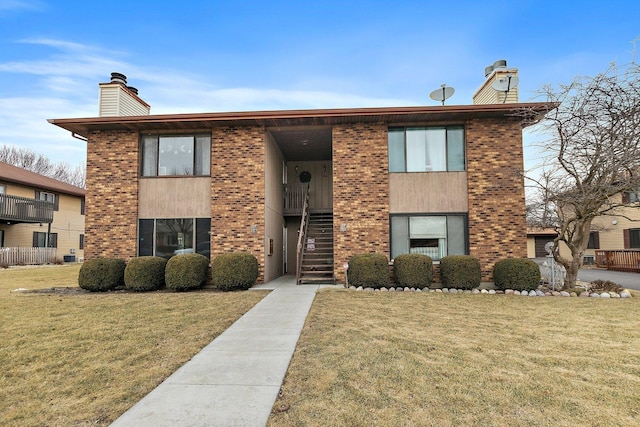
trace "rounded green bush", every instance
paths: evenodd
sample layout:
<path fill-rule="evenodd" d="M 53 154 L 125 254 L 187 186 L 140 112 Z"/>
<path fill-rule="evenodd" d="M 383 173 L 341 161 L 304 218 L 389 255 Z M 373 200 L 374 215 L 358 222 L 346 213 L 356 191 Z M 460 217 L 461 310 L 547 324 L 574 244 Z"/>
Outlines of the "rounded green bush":
<path fill-rule="evenodd" d="M 510 258 L 498 261 L 494 267 L 493 273 L 494 283 L 497 288 L 502 290 L 509 289 L 524 291 L 536 290 L 540 283 L 541 276 L 539 266 L 533 261 L 529 259 L 517 258 Z"/>
<path fill-rule="evenodd" d="M 364 254 L 356 254 L 349 260 L 347 273 L 349 285 L 366 288 L 366 287 L 377 288 L 385 287 L 389 285 L 389 263 L 386 255 L 375 253 L 366 253 Z"/>
<path fill-rule="evenodd" d="M 174 256 L 166 263 L 165 274 L 165 280 L 167 288 L 177 291 L 181 291 L 200 288 L 206 283 L 209 263 L 209 258 L 200 254 L 193 253 Z"/>
<path fill-rule="evenodd" d="M 129 290 L 136 291 L 151 291 L 161 289 L 165 284 L 165 268 L 167 261 L 165 258 L 152 256 L 141 256 L 143 257 L 134 258 L 129 261 L 126 267 L 124 274 L 125 287 Z"/>
<path fill-rule="evenodd" d="M 259 273 L 258 261 L 256 257 L 247 253 L 236 252 L 232 253 L 222 254 L 215 257 L 212 263 L 212 281 L 214 286 L 224 291 L 240 290 L 244 290 L 248 289 L 255 284 Z"/>
<path fill-rule="evenodd" d="M 78 278 L 78 285 L 83 289 L 95 292 L 102 292 L 112 290 L 124 284 L 124 272 L 126 265 L 124 261 L 119 259 L 105 258 L 96 258 L 84 261 L 81 267 Z"/>
<path fill-rule="evenodd" d="M 468 290 L 478 287 L 481 282 L 481 270 L 479 260 L 474 257 L 466 255 L 450 255 L 443 257 L 440 261 L 440 272 L 442 285 L 446 288 L 452 288 Z"/>
<path fill-rule="evenodd" d="M 404 287 L 413 287 L 422 289 L 428 287 L 433 280 L 433 263 L 430 256 L 422 254 L 403 254 L 394 258 L 394 280 L 397 285 Z"/>

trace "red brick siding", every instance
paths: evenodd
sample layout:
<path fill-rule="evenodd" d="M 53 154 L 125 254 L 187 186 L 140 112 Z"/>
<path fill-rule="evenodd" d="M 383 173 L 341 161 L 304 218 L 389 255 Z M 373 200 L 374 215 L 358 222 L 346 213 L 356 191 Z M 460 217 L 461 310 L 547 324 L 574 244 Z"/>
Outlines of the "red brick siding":
<path fill-rule="evenodd" d="M 85 232 L 85 259 L 100 257 L 110 257 L 128 259 L 137 256 L 138 169 L 139 135 L 135 132 L 104 131 L 91 133 L 87 146 Z"/>
<path fill-rule="evenodd" d="M 490 280 L 495 262 L 504 258 L 527 256 L 524 184 L 522 176 L 523 170 L 522 129 L 518 122 L 501 120 L 478 119 L 467 122 L 466 129 L 469 211 L 469 233 L 470 255 L 479 258 L 483 274 L 483 280 Z"/>
<path fill-rule="evenodd" d="M 343 284 L 345 279 L 343 264 L 349 260 L 354 254 L 370 252 L 382 253 L 389 257 L 389 196 L 387 127 L 384 123 L 370 125 L 358 124 L 356 125 L 339 125 L 333 127 L 333 203 L 334 225 L 334 265 L 337 281 Z M 341 224 L 346 224 L 346 232 L 340 232 Z"/>
<path fill-rule="evenodd" d="M 257 257 L 260 268 L 259 282 L 263 281 L 264 273 L 265 237 L 265 130 L 261 127 L 224 127 L 214 129 L 212 133 L 211 201 L 212 223 L 211 247 L 212 259 L 218 254 L 236 251 L 249 252 Z M 257 233 L 251 233 L 251 226 L 257 226 Z"/>

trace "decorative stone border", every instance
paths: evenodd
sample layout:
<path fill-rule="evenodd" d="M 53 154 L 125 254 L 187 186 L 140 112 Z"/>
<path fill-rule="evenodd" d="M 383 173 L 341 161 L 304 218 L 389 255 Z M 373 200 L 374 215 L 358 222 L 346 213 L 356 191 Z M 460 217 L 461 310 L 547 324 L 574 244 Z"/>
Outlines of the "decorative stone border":
<path fill-rule="evenodd" d="M 538 290 L 524 291 L 520 291 L 508 289 L 504 291 L 500 290 L 475 289 L 471 290 L 462 290 L 453 288 L 431 289 L 424 290 L 419 288 L 399 287 L 393 287 L 376 289 L 368 287 L 368 288 L 349 286 L 349 290 L 372 292 L 408 292 L 431 293 L 449 293 L 454 294 L 458 293 L 473 294 L 485 294 L 496 295 L 500 294 L 509 295 L 516 295 L 534 297 L 571 297 L 594 298 L 632 298 L 631 293 L 625 290 L 619 294 L 615 292 L 591 293 L 585 291 L 578 294 L 574 292 L 559 291 L 545 292 Z"/>

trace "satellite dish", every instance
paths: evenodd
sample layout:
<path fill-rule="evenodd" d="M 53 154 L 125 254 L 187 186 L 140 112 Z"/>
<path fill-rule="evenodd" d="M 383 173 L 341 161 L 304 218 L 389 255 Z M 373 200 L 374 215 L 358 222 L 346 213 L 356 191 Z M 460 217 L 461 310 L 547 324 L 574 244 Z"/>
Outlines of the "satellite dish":
<path fill-rule="evenodd" d="M 499 92 L 504 92 L 505 96 L 503 102 L 506 102 L 507 95 L 510 90 L 516 88 L 519 82 L 519 77 L 509 74 L 505 75 L 507 76 L 500 77 L 495 80 L 491 85 L 493 89 Z"/>
<path fill-rule="evenodd" d="M 445 104 L 445 100 L 449 98 L 454 94 L 455 90 L 453 87 L 447 87 L 446 84 L 442 84 L 440 89 L 433 90 L 430 94 L 430 98 L 437 101 L 441 101 L 443 106 Z"/>
<path fill-rule="evenodd" d="M 554 247 L 554 242 L 550 241 L 546 243 L 544 249 L 545 247 L 545 251 L 550 255 L 552 254 Z"/>

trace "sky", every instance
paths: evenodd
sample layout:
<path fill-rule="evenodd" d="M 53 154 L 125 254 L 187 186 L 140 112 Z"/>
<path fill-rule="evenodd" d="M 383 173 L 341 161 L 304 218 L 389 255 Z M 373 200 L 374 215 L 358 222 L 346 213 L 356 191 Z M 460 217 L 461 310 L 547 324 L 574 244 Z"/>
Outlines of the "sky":
<path fill-rule="evenodd" d="M 471 104 L 473 94 L 484 80 L 484 68 L 502 58 L 519 70 L 519 101 L 541 101 L 535 94 L 543 86 L 570 82 L 576 76 L 592 75 L 606 70 L 611 62 L 626 64 L 634 58 L 634 41 L 640 37 L 640 4 L 637 0 L 529 1 L 430 1 L 426 0 L 256 1 L 128 1 L 0 0 L 0 144 L 31 149 L 54 160 L 75 166 L 85 163 L 86 144 L 46 121 L 51 118 L 97 117 L 98 113 L 98 83 L 110 81 L 110 72 L 124 73 L 154 114 L 322 108 L 440 105 L 428 95 L 444 83 L 456 89 L 446 105 Z M 525 166 L 532 167 L 539 155 L 531 147 L 541 135 L 525 132 Z"/>

